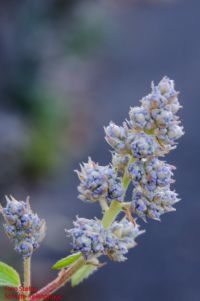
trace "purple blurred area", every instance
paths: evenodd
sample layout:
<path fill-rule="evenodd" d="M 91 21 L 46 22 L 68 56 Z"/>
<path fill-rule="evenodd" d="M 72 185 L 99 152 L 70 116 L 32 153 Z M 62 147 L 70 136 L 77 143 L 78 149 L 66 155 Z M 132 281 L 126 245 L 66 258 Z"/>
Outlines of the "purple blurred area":
<path fill-rule="evenodd" d="M 152 222 L 141 226 L 146 228 L 147 233 L 138 239 L 138 246 L 130 252 L 128 261 L 124 263 L 109 263 L 81 285 L 72 289 L 69 285 L 61 290 L 63 300 L 96 301 L 104 300 L 117 301 L 189 301 L 200 301 L 200 242 L 199 238 L 200 218 L 199 186 L 200 146 L 199 131 L 200 87 L 199 83 L 200 53 L 199 29 L 200 23 L 200 2 L 196 0 L 125 0 L 75 1 L 55 0 L 43 1 L 39 0 L 27 1 L 0 1 L 0 146 L 0 197 L 3 204 L 5 194 L 11 194 L 20 199 L 31 196 L 33 210 L 46 219 L 48 227 L 47 236 L 40 249 L 33 255 L 32 286 L 41 287 L 56 276 L 50 268 L 59 258 L 67 255 L 70 250 L 70 242 L 65 236 L 64 229 L 71 227 L 74 216 L 87 217 L 100 216 L 98 205 L 86 205 L 77 200 L 77 188 L 78 180 L 73 170 L 78 168 L 80 162 L 86 161 L 88 156 L 101 164 L 107 164 L 111 157 L 109 148 L 104 139 L 103 127 L 111 120 L 119 124 L 127 117 L 130 106 L 137 105 L 140 98 L 149 92 L 151 80 L 158 82 L 165 74 L 175 80 L 177 89 L 181 92 L 180 101 L 184 108 L 180 113 L 186 132 L 177 149 L 167 156 L 168 162 L 178 167 L 175 173 L 176 189 L 182 200 L 177 206 L 177 212 L 163 216 L 162 223 Z M 0 228 L 0 260 L 14 265 L 22 273 L 20 259 Z"/>

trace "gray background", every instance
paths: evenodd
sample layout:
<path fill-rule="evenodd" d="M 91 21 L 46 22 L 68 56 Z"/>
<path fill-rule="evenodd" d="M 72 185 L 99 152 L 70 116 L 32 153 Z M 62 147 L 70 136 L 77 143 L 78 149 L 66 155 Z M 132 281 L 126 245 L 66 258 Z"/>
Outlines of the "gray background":
<path fill-rule="evenodd" d="M 91 61 L 87 59 L 88 66 L 73 68 L 73 93 L 78 97 L 70 102 L 76 106 L 78 119 L 70 121 L 85 127 L 84 138 L 81 142 L 72 146 L 69 164 L 63 164 L 62 168 L 46 179 L 35 184 L 18 179 L 16 173 L 12 180 L 11 184 L 2 182 L 1 199 L 6 192 L 24 198 L 28 191 L 33 200 L 33 207 L 39 214 L 47 219 L 48 227 L 47 237 L 40 250 L 34 255 L 33 278 L 33 286 L 41 286 L 56 275 L 49 268 L 58 258 L 66 255 L 70 248 L 69 242 L 65 237 L 64 228 L 70 226 L 75 215 L 91 217 L 100 215 L 99 207 L 82 204 L 77 198 L 76 188 L 78 181 L 72 170 L 78 168 L 79 162 L 87 160 L 88 155 L 101 164 L 107 164 L 110 159 L 109 147 L 104 140 L 103 126 L 111 120 L 120 124 L 127 116 L 129 107 L 138 104 L 138 100 L 149 92 L 151 79 L 157 82 L 165 75 L 175 79 L 177 89 L 181 92 L 180 101 L 184 108 L 180 112 L 186 133 L 179 143 L 178 148 L 167 156 L 168 162 L 178 167 L 175 173 L 176 182 L 175 187 L 182 200 L 177 206 L 177 212 L 163 216 L 161 223 L 151 221 L 146 225 L 142 223 L 148 232 L 138 239 L 138 247 L 131 251 L 126 262 L 119 264 L 111 262 L 74 290 L 68 286 L 60 292 L 65 296 L 63 300 L 96 301 L 104 300 L 127 301 L 137 300 L 144 301 L 200 301 L 200 242 L 199 238 L 200 220 L 199 183 L 199 160 L 200 142 L 199 135 L 200 85 L 199 81 L 200 59 L 200 41 L 199 37 L 200 19 L 200 2 L 196 0 L 179 0 L 175 1 L 138 1 L 134 3 L 130 1 L 103 2 L 98 4 L 95 11 L 104 10 L 100 18 L 107 36 L 93 52 Z M 0 70 L 3 86 L 7 69 L 12 69 L 12 61 L 5 49 L 11 50 L 13 36 L 9 34 L 9 24 L 14 25 L 12 18 L 7 18 L 15 9 L 14 3 L 8 6 L 4 3 L 2 15 L 8 20 L 4 24 L 7 28 L 1 36 L 2 48 L 0 61 L 5 65 Z M 0 251 L 1 260 L 12 263 L 21 270 L 19 256 L 13 252 L 6 237 L 1 232 Z M 69 73 L 73 59 L 69 58 L 65 67 Z M 2 110 L 8 107 L 2 91 Z M 27 38 L 26 34 L 19 30 L 16 36 Z M 84 125 L 81 125 L 82 111 L 84 111 Z M 57 71 L 51 66 L 46 72 Z M 6 135 L 7 128 L 5 127 L 2 135 Z M 64 83 L 69 77 L 62 77 Z M 89 10 L 90 4 L 86 3 Z M 9 106 L 11 112 L 13 107 Z M 41 9 L 39 4 L 37 9 Z"/>

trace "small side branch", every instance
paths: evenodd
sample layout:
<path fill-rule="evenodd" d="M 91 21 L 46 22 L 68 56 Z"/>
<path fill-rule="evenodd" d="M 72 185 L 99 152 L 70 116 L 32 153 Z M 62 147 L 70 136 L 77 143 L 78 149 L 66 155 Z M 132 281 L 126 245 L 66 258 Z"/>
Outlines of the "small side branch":
<path fill-rule="evenodd" d="M 25 299 L 23 300 L 28 301 L 29 299 L 30 290 L 31 282 L 31 257 L 24 257 L 24 263 L 23 261 L 24 267 L 24 291 Z"/>

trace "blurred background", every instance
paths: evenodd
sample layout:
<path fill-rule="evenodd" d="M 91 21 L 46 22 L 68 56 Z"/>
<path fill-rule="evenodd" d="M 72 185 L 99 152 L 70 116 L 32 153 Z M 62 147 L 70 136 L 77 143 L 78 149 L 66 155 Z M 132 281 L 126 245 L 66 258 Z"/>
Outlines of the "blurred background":
<path fill-rule="evenodd" d="M 183 201 L 177 205 L 177 212 L 163 217 L 162 223 L 150 222 L 146 225 L 147 233 L 138 239 L 139 246 L 130 252 L 128 261 L 121 264 L 111 263 L 73 290 L 69 285 L 61 290 L 63 300 L 80 301 L 139 301 L 200 301 L 200 241 L 199 237 L 200 219 L 199 185 L 200 143 L 199 134 L 200 86 L 199 81 L 200 59 L 200 41 L 199 37 L 200 15 L 200 0 L 101 0 L 97 1 L 77 0 L 34 0 L 8 1 L 0 0 L 0 200 L 4 203 L 4 194 L 11 194 L 21 200 L 30 194 L 33 210 L 46 219 L 48 227 L 47 236 L 39 251 L 33 255 L 32 286 L 41 287 L 54 278 L 56 273 L 50 269 L 56 260 L 67 255 L 70 249 L 70 242 L 65 236 L 64 229 L 71 226 L 75 215 L 89 217 L 100 216 L 98 205 L 85 205 L 77 199 L 77 188 L 78 180 L 73 170 L 78 168 L 80 162 L 87 160 L 88 155 L 101 164 L 107 164 L 111 157 L 108 146 L 104 140 L 103 126 L 111 120 L 119 124 L 127 117 L 130 106 L 138 105 L 138 100 L 149 92 L 151 79 L 157 83 L 165 74 L 176 80 L 176 88 L 181 91 L 180 100 L 184 107 L 180 114 L 185 127 L 186 135 L 181 139 L 178 149 L 167 156 L 169 163 L 176 165 L 176 189 Z M 0 228 L 0 260 L 14 265 L 17 270 L 22 271 L 20 257 L 12 250 L 12 246 Z"/>

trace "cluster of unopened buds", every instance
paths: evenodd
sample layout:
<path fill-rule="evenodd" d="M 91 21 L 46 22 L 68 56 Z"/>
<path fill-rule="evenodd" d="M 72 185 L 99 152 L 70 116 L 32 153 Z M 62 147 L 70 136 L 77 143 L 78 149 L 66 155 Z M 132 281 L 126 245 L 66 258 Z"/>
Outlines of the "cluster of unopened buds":
<path fill-rule="evenodd" d="M 131 215 L 139 216 L 145 221 L 149 218 L 156 220 L 160 220 L 160 216 L 165 213 L 175 210 L 173 206 L 179 200 L 176 193 L 169 188 L 173 181 L 172 179 L 174 167 L 159 159 L 171 150 L 175 148 L 176 142 L 183 134 L 183 128 L 180 124 L 179 118 L 176 114 L 180 107 L 178 100 L 178 94 L 174 87 L 174 82 L 165 76 L 156 87 L 153 83 L 151 93 L 143 98 L 139 107 L 131 107 L 129 113 L 129 119 L 124 122 L 121 127 L 112 122 L 105 128 L 106 140 L 113 149 L 112 156 L 112 163 L 106 166 L 101 166 L 94 162 L 89 158 L 88 163 L 84 163 L 81 167 L 81 171 L 77 171 L 80 180 L 79 191 L 79 197 L 83 202 L 92 203 L 98 201 L 102 207 L 104 214 L 103 220 L 90 220 L 77 218 L 74 229 L 67 232 L 73 237 L 73 250 L 82 252 L 86 258 L 96 255 L 106 254 L 114 260 L 119 261 L 124 260 L 128 249 L 135 246 L 135 238 L 142 233 Z M 125 201 L 127 187 L 132 183 L 132 199 L 130 203 Z M 117 216 L 122 210 L 126 213 L 122 220 L 113 222 Z M 104 225 L 105 220 L 110 226 Z M 114 211 L 114 220 L 111 212 Z"/>
<path fill-rule="evenodd" d="M 4 228 L 5 232 L 10 239 L 14 241 L 15 250 L 25 257 L 30 257 L 34 251 L 38 248 L 40 243 L 43 239 L 45 235 L 46 229 L 46 224 L 44 220 L 40 220 L 37 214 L 32 213 L 28 197 L 25 202 L 23 201 L 18 201 L 11 196 L 10 198 L 6 197 L 7 203 L 6 207 L 2 209 L 2 213 L 5 220 Z"/>
<path fill-rule="evenodd" d="M 129 119 L 119 126 L 112 122 L 105 128 L 106 140 L 113 150 L 111 163 L 105 166 L 101 166 L 90 158 L 87 163 L 81 164 L 80 171 L 76 171 L 80 181 L 78 188 L 80 200 L 87 203 L 100 203 L 103 215 L 102 219 L 94 218 L 95 219 L 77 218 L 72 229 L 65 231 L 72 240 L 72 254 L 70 258 L 75 272 L 87 264 L 100 265 L 98 260 L 101 255 L 105 255 L 113 261 L 124 261 L 129 250 L 136 245 L 135 238 L 144 232 L 139 227 L 135 218 L 139 216 L 144 222 L 148 219 L 160 220 L 162 214 L 175 210 L 173 205 L 179 201 L 176 192 L 171 189 L 172 179 L 174 167 L 159 159 L 176 147 L 176 142 L 184 133 L 177 113 L 181 106 L 178 100 L 178 93 L 175 89 L 173 80 L 164 77 L 156 87 L 153 83 L 151 93 L 141 99 L 139 107 L 131 107 L 129 113 Z M 7 206 L 1 210 L 6 223 L 5 228 L 6 234 L 15 242 L 15 249 L 25 257 L 30 256 L 39 245 L 45 234 L 45 222 L 39 219 L 37 215 L 32 213 L 29 202 L 19 202 L 12 198 L 7 198 Z M 127 190 L 130 186 L 132 190 L 131 200 L 127 200 Z M 73 254 L 78 258 L 72 261 Z M 86 271 L 86 277 L 92 271 Z"/>

